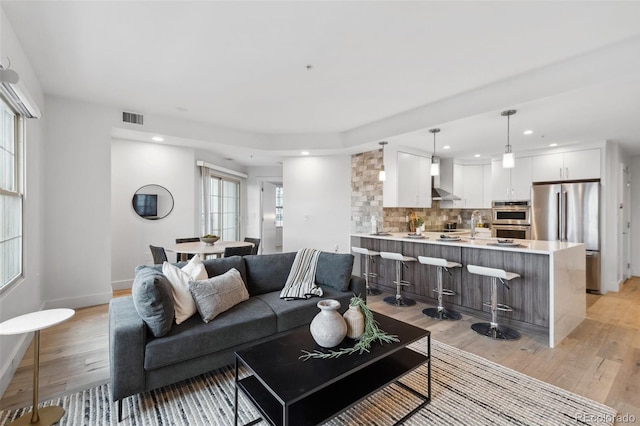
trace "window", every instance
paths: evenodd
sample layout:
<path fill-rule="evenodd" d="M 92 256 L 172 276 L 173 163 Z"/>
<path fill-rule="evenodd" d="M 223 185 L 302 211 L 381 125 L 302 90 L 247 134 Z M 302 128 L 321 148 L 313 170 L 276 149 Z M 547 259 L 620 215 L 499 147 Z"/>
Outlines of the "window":
<path fill-rule="evenodd" d="M 230 178 L 211 174 L 205 182 L 209 187 L 205 194 L 210 194 L 204 198 L 208 204 L 204 210 L 202 229 L 204 234 L 213 234 L 221 237 L 222 240 L 240 240 L 240 181 Z"/>
<path fill-rule="evenodd" d="M 0 97 L 0 289 L 13 282 L 22 275 L 22 210 L 23 200 L 21 184 L 21 155 L 19 142 L 21 119 L 19 115 L 14 112 L 4 100 Z"/>
<path fill-rule="evenodd" d="M 276 200 L 275 201 L 275 214 L 276 212 L 275 224 L 278 228 L 283 226 L 283 186 L 276 186 L 275 196 Z"/>

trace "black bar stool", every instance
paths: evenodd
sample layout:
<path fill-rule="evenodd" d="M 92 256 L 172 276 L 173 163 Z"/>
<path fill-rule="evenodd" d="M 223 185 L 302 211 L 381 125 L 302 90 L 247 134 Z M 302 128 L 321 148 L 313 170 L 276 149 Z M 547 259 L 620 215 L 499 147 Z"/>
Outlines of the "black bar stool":
<path fill-rule="evenodd" d="M 366 285 L 366 289 L 367 295 L 377 295 L 382 294 L 380 290 L 370 287 L 369 282 L 369 278 L 377 277 L 377 273 L 370 272 L 370 265 L 374 262 L 373 257 L 375 256 L 379 256 L 379 252 L 359 247 L 351 247 L 352 251 L 365 256 L 365 270 L 363 274 L 365 279 Z"/>
<path fill-rule="evenodd" d="M 506 288 L 510 289 L 504 280 L 508 281 L 521 276 L 517 274 L 498 269 L 472 265 L 466 265 L 469 273 L 490 277 L 492 281 L 491 292 L 491 302 L 483 302 L 483 306 L 487 306 L 491 308 L 491 323 L 474 323 L 471 327 L 475 332 L 491 338 L 505 340 L 516 340 L 520 338 L 520 334 L 515 330 L 509 327 L 497 324 L 497 311 L 505 311 L 510 312 L 514 310 L 507 305 L 497 303 L 497 280 L 499 279 Z"/>
<path fill-rule="evenodd" d="M 424 314 L 432 318 L 442 320 L 460 320 L 463 316 L 456 311 L 445 308 L 442 303 L 443 295 L 452 296 L 456 294 L 453 290 L 447 289 L 443 289 L 443 270 L 449 272 L 449 269 L 462 266 L 460 263 L 448 261 L 442 258 L 419 256 L 418 261 L 422 264 L 429 265 L 437 267 L 437 287 L 432 290 L 438 294 L 438 304 L 436 308 L 427 308 L 422 311 Z"/>
<path fill-rule="evenodd" d="M 409 268 L 406 262 L 416 261 L 416 258 L 405 256 L 400 253 L 386 252 L 380 252 L 380 256 L 385 259 L 394 260 L 396 263 L 396 280 L 394 281 L 397 290 L 396 295 L 384 298 L 384 302 L 397 306 L 412 306 L 416 304 L 415 300 L 405 297 L 403 297 L 401 292 L 402 286 L 406 286 L 411 285 L 411 283 L 402 279 L 403 275 L 403 267 Z"/>

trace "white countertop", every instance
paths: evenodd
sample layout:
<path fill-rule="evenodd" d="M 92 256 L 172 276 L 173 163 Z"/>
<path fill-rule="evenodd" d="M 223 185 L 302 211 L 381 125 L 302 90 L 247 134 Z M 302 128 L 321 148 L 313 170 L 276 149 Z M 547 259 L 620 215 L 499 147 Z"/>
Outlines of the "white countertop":
<path fill-rule="evenodd" d="M 579 246 L 585 246 L 581 243 L 577 243 L 554 241 L 528 240 L 519 240 L 515 239 L 514 242 L 518 242 L 519 246 L 500 246 L 490 245 L 496 243 L 498 239 L 487 236 L 486 233 L 481 233 L 473 240 L 470 239 L 470 232 L 468 230 L 464 231 L 443 233 L 433 232 L 422 232 L 424 238 L 420 239 L 416 238 L 410 238 L 408 232 L 398 233 L 391 233 L 387 236 L 383 235 L 361 234 L 350 234 L 354 237 L 369 238 L 384 240 L 404 241 L 408 242 L 445 245 L 451 245 L 463 247 L 509 251 L 514 251 L 543 254 L 547 254 Z M 458 236 L 462 239 L 459 241 L 440 241 L 440 235 Z"/>

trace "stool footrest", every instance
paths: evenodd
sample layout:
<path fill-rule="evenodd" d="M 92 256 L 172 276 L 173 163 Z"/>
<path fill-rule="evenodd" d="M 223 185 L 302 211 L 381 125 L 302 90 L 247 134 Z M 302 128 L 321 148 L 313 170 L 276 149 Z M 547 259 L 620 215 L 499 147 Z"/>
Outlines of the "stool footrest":
<path fill-rule="evenodd" d="M 449 296 L 453 296 L 457 294 L 455 291 L 448 289 L 443 289 L 442 292 L 443 295 Z M 438 293 L 438 289 L 434 287 L 433 292 Z"/>
<path fill-rule="evenodd" d="M 510 306 L 503 304 L 497 304 L 496 309 L 500 311 L 511 312 L 513 311 L 513 307 L 512 309 Z M 484 302 L 483 305 L 484 306 L 491 308 L 492 306 L 493 305 L 489 302 Z"/>
<path fill-rule="evenodd" d="M 362 274 L 365 275 L 369 277 L 376 277 L 379 275 L 376 273 L 371 272 L 369 273 Z"/>

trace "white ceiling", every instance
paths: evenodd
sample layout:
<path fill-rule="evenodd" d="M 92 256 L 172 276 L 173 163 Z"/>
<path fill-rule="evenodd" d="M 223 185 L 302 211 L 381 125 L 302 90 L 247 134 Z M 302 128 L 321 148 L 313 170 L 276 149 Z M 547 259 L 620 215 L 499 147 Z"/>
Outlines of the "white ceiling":
<path fill-rule="evenodd" d="M 471 159 L 472 154 L 498 155 L 506 142 L 506 119 L 500 116 L 502 109 L 518 109 L 511 121 L 511 140 L 516 152 L 544 147 L 553 142 L 561 145 L 607 140 L 619 142 L 629 154 L 640 155 L 640 2 L 630 1 L 511 2 L 355 1 L 280 2 L 208 1 L 4 1 L 0 2 L 38 76 L 45 93 L 111 105 L 130 111 L 174 117 L 220 127 L 265 135 L 261 144 L 241 147 L 206 141 L 223 156 L 234 157 L 240 164 L 261 164 L 259 157 L 268 158 L 266 165 L 304 149 L 319 153 L 354 152 L 375 148 L 380 140 L 432 150 L 433 140 L 427 129 L 440 126 L 437 154 Z M 533 136 L 521 136 L 525 127 L 535 130 Z M 448 153 L 441 149 L 442 144 L 452 146 Z"/>

